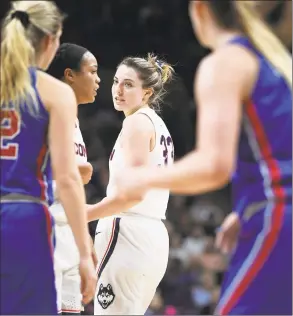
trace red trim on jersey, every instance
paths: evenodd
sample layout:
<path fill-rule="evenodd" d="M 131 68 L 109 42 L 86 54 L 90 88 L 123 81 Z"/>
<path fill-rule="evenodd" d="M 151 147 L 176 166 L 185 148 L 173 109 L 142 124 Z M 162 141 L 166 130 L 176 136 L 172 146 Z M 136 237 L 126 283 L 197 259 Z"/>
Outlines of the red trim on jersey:
<path fill-rule="evenodd" d="M 40 197 L 42 201 L 46 201 L 46 188 L 44 179 L 42 169 L 44 162 L 45 157 L 47 152 L 47 145 L 44 143 L 41 149 L 37 159 L 37 176 L 40 186 L 41 190 L 41 194 Z"/>
<path fill-rule="evenodd" d="M 52 224 L 51 216 L 49 210 L 46 206 L 43 206 L 44 211 L 45 213 L 46 219 L 47 233 L 48 237 L 48 241 L 52 258 L 53 258 L 54 250 L 54 245 L 53 241 L 54 235 Z"/>
<path fill-rule="evenodd" d="M 281 174 L 279 166 L 277 161 L 273 158 L 272 151 L 269 141 L 266 136 L 266 133 L 263 125 L 258 115 L 255 105 L 251 101 L 247 106 L 247 114 L 252 126 L 255 133 L 256 139 L 260 149 L 262 156 L 266 163 L 270 173 L 271 180 L 272 190 L 276 198 L 284 199 L 286 195 L 285 192 L 280 183 L 281 181 Z"/>
<path fill-rule="evenodd" d="M 78 314 L 82 311 L 80 310 L 75 310 L 63 309 L 59 312 L 71 313 L 75 313 Z"/>
<path fill-rule="evenodd" d="M 218 315 L 226 315 L 230 313 L 232 308 L 236 305 L 240 297 L 242 296 L 263 266 L 273 249 L 275 245 L 282 227 L 284 217 L 285 199 L 285 192 L 280 184 L 281 176 L 280 170 L 277 162 L 273 157 L 269 141 L 267 138 L 264 127 L 259 117 L 255 106 L 252 101 L 247 104 L 246 111 L 255 134 L 256 140 L 260 149 L 261 154 L 267 166 L 272 183 L 272 190 L 276 198 L 280 198 L 280 202 L 276 202 L 274 209 L 272 211 L 271 225 L 270 230 L 265 238 L 263 243 L 254 261 L 249 268 L 226 303 L 219 311 Z"/>

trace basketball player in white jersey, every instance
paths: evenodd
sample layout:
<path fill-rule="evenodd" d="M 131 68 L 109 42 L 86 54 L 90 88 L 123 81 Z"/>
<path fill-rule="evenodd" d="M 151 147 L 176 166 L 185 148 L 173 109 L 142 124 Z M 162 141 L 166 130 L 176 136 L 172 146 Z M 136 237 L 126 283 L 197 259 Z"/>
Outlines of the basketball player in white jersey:
<path fill-rule="evenodd" d="M 163 121 L 152 108 L 161 100 L 164 89 L 164 85 L 171 77 L 173 70 L 171 66 L 158 60 L 155 56 L 150 56 L 146 59 L 129 57 L 124 59 L 119 65 L 115 74 L 112 89 L 113 102 L 116 110 L 123 111 L 126 117 L 121 131 L 114 146 L 109 162 L 110 176 L 106 197 L 99 203 L 88 207 L 88 220 L 100 219 L 96 228 L 95 249 L 99 259 L 98 270 L 98 285 L 94 305 L 94 315 L 144 315 L 166 270 L 169 251 L 169 240 L 167 231 L 162 221 L 165 217 L 169 196 L 169 190 L 154 190 L 149 192 L 139 201 L 122 200 L 117 198 L 115 187 L 115 175 L 122 169 L 129 166 L 147 165 L 164 167 L 173 163 L 174 149 L 171 136 Z"/>
<path fill-rule="evenodd" d="M 50 209 L 56 223 L 56 247 L 54 255 L 55 277 L 56 283 L 58 312 L 64 314 L 80 314 L 81 308 L 80 280 L 78 268 L 79 258 L 74 238 L 63 208 L 58 199 L 58 189 L 56 187 L 55 202 Z M 74 90 L 78 104 L 84 104 L 94 102 L 99 86 L 100 79 L 97 74 L 97 62 L 95 57 L 86 49 L 80 46 L 74 44 L 64 43 L 60 47 L 48 71 L 53 76 L 69 84 Z M 93 170 L 91 164 L 87 162 L 87 152 L 79 126 L 79 122 L 76 118 L 74 141 L 74 148 L 76 155 L 76 161 L 79 167 L 80 172 L 84 185 L 90 181 Z"/>

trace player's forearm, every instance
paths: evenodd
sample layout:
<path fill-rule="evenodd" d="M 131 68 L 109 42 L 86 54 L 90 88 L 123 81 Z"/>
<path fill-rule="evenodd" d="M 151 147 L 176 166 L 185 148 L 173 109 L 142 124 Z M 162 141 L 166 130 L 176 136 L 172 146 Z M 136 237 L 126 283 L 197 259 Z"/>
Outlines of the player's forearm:
<path fill-rule="evenodd" d="M 89 234 L 87 225 L 85 201 L 85 193 L 80 177 L 78 173 L 77 173 L 69 177 L 62 178 L 57 179 L 57 183 L 59 198 L 63 206 L 69 223 L 72 229 L 73 234 L 81 257 L 91 256 L 91 251 L 89 241 Z"/>
<path fill-rule="evenodd" d="M 218 189 L 227 183 L 229 178 L 229 172 L 227 172 L 226 165 L 222 167 L 218 160 L 210 158 L 205 154 L 194 151 L 168 168 L 162 168 L 156 169 L 152 172 L 148 171 L 147 180 L 149 188 L 168 189 L 173 193 L 182 194 L 201 194 L 211 190 Z"/>
<path fill-rule="evenodd" d="M 100 202 L 93 205 L 87 205 L 87 215 L 88 221 L 91 221 L 118 214 L 127 210 L 132 207 L 140 201 L 136 200 L 127 200 L 117 197 L 119 196 L 115 196 L 113 197 L 106 197 L 101 201 Z"/>

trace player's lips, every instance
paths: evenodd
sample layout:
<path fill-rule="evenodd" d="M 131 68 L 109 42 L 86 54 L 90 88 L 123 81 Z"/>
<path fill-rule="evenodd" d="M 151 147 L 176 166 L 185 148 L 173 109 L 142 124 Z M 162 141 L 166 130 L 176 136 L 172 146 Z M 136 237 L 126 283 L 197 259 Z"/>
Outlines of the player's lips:
<path fill-rule="evenodd" d="M 115 97 L 115 101 L 118 102 L 124 102 L 125 100 L 119 97 Z"/>

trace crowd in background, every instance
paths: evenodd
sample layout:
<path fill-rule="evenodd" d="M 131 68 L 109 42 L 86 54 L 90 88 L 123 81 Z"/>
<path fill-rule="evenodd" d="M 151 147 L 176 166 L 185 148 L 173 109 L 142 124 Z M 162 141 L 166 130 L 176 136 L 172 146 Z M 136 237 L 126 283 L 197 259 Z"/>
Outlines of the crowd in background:
<path fill-rule="evenodd" d="M 108 179 L 108 159 L 115 141 L 121 128 L 123 114 L 114 111 L 111 94 L 111 87 L 116 65 L 127 55 L 144 56 L 149 52 L 154 52 L 173 65 L 176 71 L 176 78 L 167 88 L 168 94 L 161 106 L 161 114 L 172 135 L 175 147 L 175 158 L 178 159 L 193 148 L 195 141 L 196 106 L 193 96 L 193 81 L 196 67 L 208 51 L 200 46 L 194 37 L 188 17 L 188 1 L 174 0 L 108 0 L 90 1 L 64 0 L 57 3 L 69 16 L 64 26 L 62 41 L 76 43 L 89 49 L 97 58 L 99 65 L 99 75 L 102 81 L 100 90 L 95 103 L 81 106 L 79 110 L 80 124 L 87 148 L 88 158 L 94 168 L 92 180 L 86 187 L 87 199 L 88 203 L 96 203 L 104 197 Z M 215 231 L 230 210 L 230 188 L 228 186 L 222 190 L 203 195 L 190 197 L 171 195 L 168 207 L 166 224 L 170 237 L 170 257 L 167 271 L 149 308 L 147 315 L 211 314 L 219 296 L 220 284 L 229 259 L 221 254 L 214 246 Z M 288 1 L 256 1 L 259 5 L 259 9 L 287 46 L 291 49 L 292 27 L 292 3 Z M 93 314 L 93 307 L 90 303 L 85 309 L 85 314 Z M 96 222 L 90 223 L 90 231 L 94 234 Z M 1 13 L 2 7 L 6 10 L 5 4 L 1 1 Z"/>

